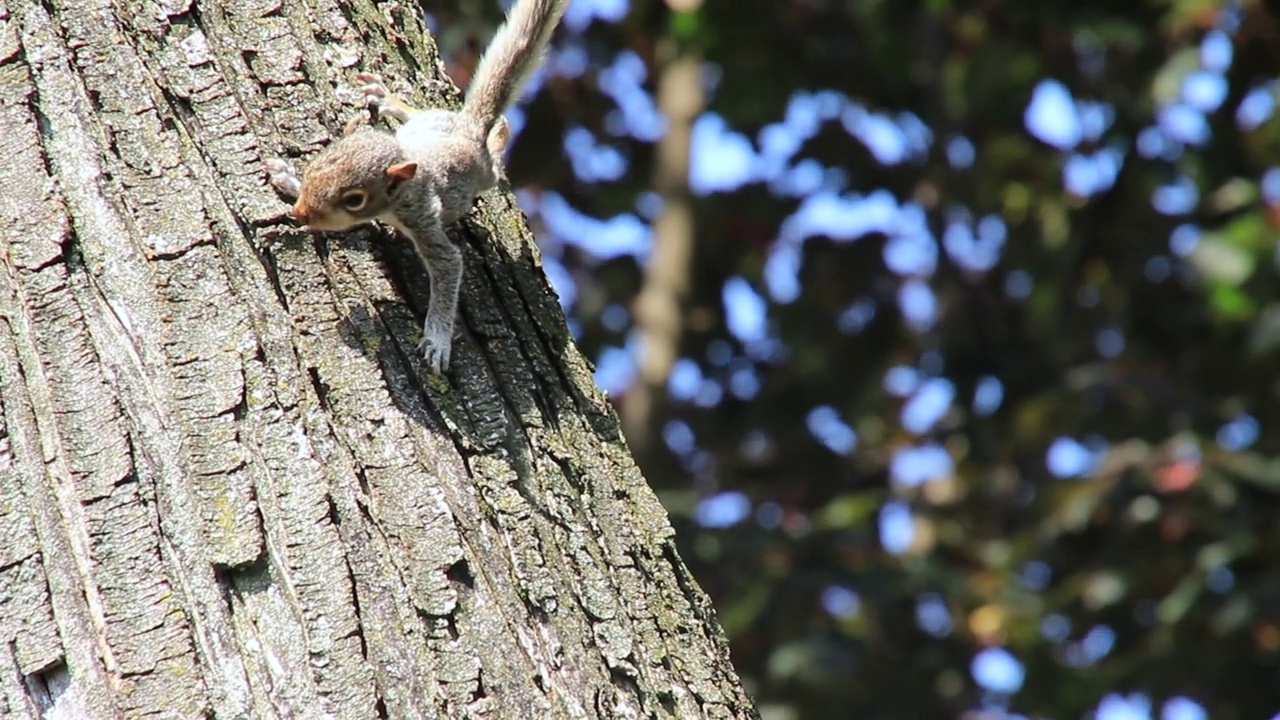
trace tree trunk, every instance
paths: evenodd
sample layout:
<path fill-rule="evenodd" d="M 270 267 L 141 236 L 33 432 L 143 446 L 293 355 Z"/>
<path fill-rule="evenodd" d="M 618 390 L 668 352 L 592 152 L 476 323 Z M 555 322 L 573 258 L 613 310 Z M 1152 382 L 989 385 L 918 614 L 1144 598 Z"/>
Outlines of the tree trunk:
<path fill-rule="evenodd" d="M 4 237 L 0 308 L 0 717 L 491 717 L 751 717 L 710 605 L 678 557 L 666 515 L 634 466 L 611 410 L 572 343 L 523 220 L 507 192 L 489 192 L 456 238 L 466 246 L 468 265 L 453 370 L 443 379 L 427 375 L 414 350 L 427 297 L 426 274 L 409 247 L 379 230 L 310 237 L 285 223 L 286 205 L 265 185 L 264 157 L 313 154 L 354 111 L 337 91 L 357 68 L 381 72 L 402 89 L 437 75 L 434 48 L 409 4 L 238 0 L 203 1 L 0 0 L 0 237 Z"/>
<path fill-rule="evenodd" d="M 656 420 L 667 391 L 667 378 L 679 357 L 688 307 L 696 231 L 693 195 L 689 186 L 693 126 L 705 105 L 700 58 L 669 40 L 658 44 L 657 106 L 667 119 L 666 135 L 656 143 L 653 183 L 663 205 L 654 223 L 654 246 L 645 267 L 643 285 L 634 305 L 635 326 L 643 352 L 638 364 L 638 379 L 623 401 L 621 417 L 626 435 L 643 468 L 655 468 L 654 455 L 658 454 Z"/>

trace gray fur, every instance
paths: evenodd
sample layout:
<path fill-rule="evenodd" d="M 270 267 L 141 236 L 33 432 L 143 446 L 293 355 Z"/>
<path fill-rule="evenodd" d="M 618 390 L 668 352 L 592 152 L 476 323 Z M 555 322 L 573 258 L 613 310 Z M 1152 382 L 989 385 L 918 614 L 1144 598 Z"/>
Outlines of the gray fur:
<path fill-rule="evenodd" d="M 379 219 L 407 234 L 431 276 L 432 292 L 419 347 L 433 373 L 445 372 L 449 367 L 454 323 L 463 269 L 463 251 L 449 240 L 444 228 L 460 220 L 470 209 L 477 195 L 495 185 L 501 173 L 501 156 L 510 132 L 501 115 L 514 100 L 524 80 L 537 65 L 568 0 L 517 0 L 506 23 L 500 28 L 478 66 L 462 111 L 418 110 L 388 92 L 375 75 L 358 74 L 366 98 L 382 115 L 404 122 L 395 135 L 373 130 L 354 131 L 325 150 L 310 164 L 301 180 L 283 160 L 267 161 L 271 183 L 284 194 L 297 198 L 293 214 L 311 230 L 342 230 Z M 348 206 L 353 197 L 364 202 L 358 207 Z"/>

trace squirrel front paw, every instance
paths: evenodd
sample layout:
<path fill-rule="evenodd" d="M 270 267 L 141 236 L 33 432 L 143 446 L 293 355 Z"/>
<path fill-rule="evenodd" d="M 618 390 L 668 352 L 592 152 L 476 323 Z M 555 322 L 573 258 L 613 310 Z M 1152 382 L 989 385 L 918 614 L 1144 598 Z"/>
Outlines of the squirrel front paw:
<path fill-rule="evenodd" d="M 417 348 L 422 354 L 429 370 L 435 374 L 442 374 L 449 370 L 452 342 L 451 333 L 444 331 L 437 331 L 424 327 L 423 336 Z"/>
<path fill-rule="evenodd" d="M 274 189 L 281 194 L 291 199 L 295 199 L 300 195 L 301 181 L 295 168 L 286 160 L 279 158 L 269 158 L 264 162 L 269 182 Z"/>

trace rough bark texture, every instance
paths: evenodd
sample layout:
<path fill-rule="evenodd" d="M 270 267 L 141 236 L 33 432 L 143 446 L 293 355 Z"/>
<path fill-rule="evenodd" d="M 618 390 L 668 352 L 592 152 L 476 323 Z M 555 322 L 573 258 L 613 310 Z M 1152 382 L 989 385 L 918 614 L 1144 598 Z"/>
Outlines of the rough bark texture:
<path fill-rule="evenodd" d="M 314 238 L 289 228 L 282 202 L 264 185 L 263 157 L 312 154 L 355 112 L 339 92 L 356 68 L 380 71 L 403 90 L 415 58 L 417 82 L 437 74 L 434 49 L 408 3 L 224 1 L 0 0 L 0 324 L 0 717 L 742 717 L 752 715 L 709 604 L 676 555 L 669 520 L 631 461 L 612 413 L 571 341 L 524 224 L 508 193 L 489 192 L 459 238 L 469 254 L 454 372 L 429 378 L 413 352 L 428 285 L 412 250 L 377 230 Z"/>

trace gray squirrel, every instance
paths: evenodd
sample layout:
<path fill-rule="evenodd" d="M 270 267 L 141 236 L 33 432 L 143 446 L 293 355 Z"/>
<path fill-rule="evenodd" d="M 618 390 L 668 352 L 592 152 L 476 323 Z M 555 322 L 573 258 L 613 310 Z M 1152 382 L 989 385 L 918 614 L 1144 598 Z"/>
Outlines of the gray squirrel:
<path fill-rule="evenodd" d="M 351 131 L 312 160 L 301 177 L 287 161 L 274 158 L 266 162 L 270 183 L 281 193 L 296 200 L 292 216 L 308 230 L 341 231 L 378 219 L 409 236 L 431 279 L 431 294 L 419 347 L 431 372 L 442 373 L 449 369 L 453 331 L 464 264 L 463 251 L 448 238 L 444 228 L 464 217 L 478 194 L 496 185 L 501 172 L 500 158 L 510 135 L 503 113 L 516 100 L 523 82 L 536 67 L 569 0 L 517 0 L 505 23 L 497 32 L 476 68 L 461 111 L 415 109 L 386 90 L 377 76 L 365 73 L 355 76 L 368 103 L 376 107 L 380 117 L 392 117 L 403 123 L 394 134 L 370 129 Z"/>

